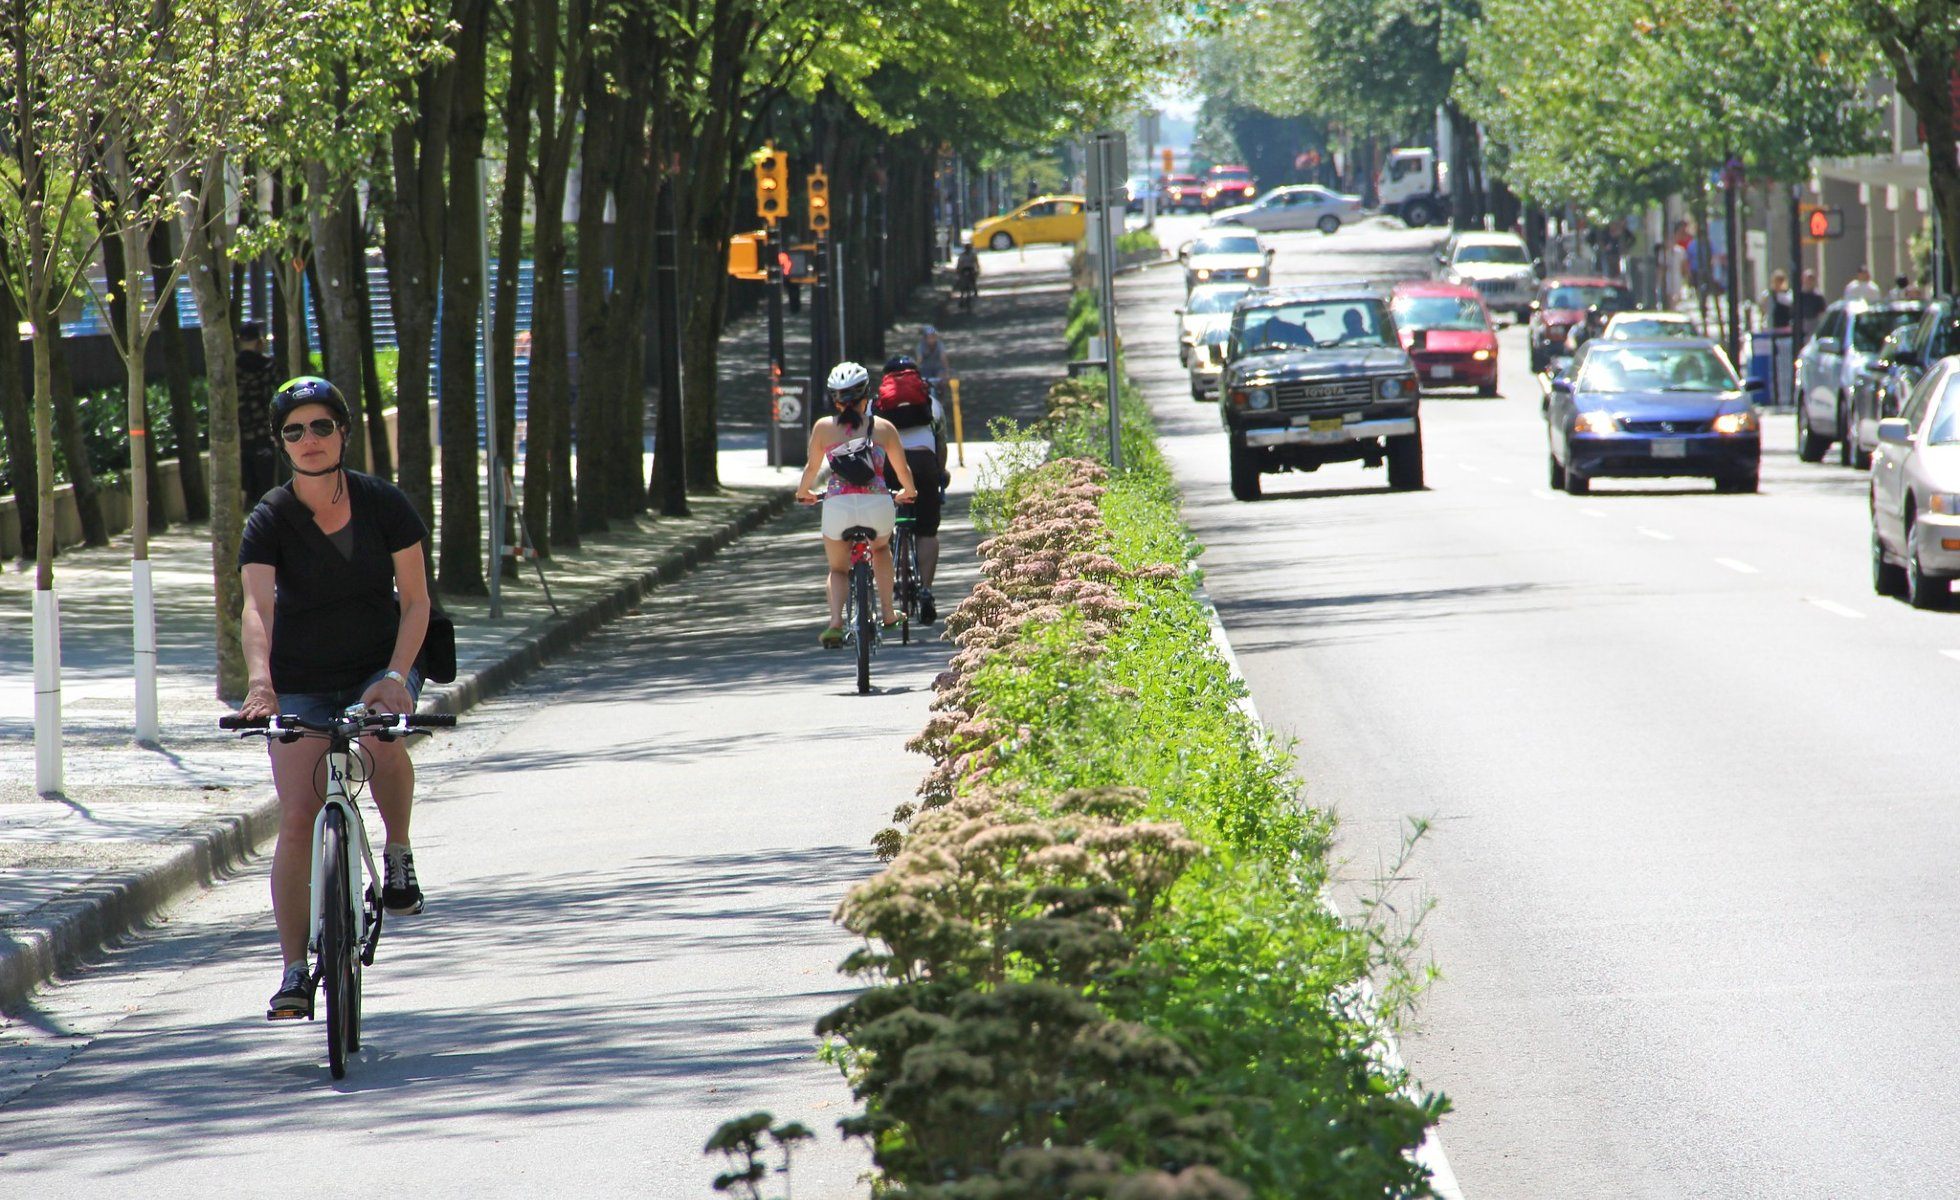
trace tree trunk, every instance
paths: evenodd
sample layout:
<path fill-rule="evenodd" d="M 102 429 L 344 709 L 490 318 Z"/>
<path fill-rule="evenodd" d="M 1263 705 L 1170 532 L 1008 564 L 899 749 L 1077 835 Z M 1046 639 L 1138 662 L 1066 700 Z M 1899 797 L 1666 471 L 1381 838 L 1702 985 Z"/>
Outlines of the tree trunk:
<path fill-rule="evenodd" d="M 608 345 L 613 349 L 618 369 L 618 425 L 609 484 L 608 513 L 625 519 L 645 510 L 646 498 L 643 482 L 647 400 L 645 329 L 652 288 L 653 242 L 650 219 L 628 219 L 613 226 L 616 291 L 608 312 Z M 623 139 L 617 211 L 622 214 L 651 214 L 655 176 L 648 153 L 647 114 L 643 105 L 633 116 L 631 129 Z"/>
<path fill-rule="evenodd" d="M 379 378 L 373 308 L 367 266 L 368 230 L 360 214 L 350 204 L 346 217 L 356 279 L 352 294 L 357 307 L 357 336 L 359 340 L 361 363 L 361 396 L 358 402 L 349 396 L 350 403 L 364 404 L 368 437 L 370 473 L 385 479 L 394 477 L 394 457 L 387 438 L 385 403 Z"/>
<path fill-rule="evenodd" d="M 153 280 L 161 306 L 158 325 L 173 429 L 173 450 L 176 458 L 187 520 L 199 524 L 209 518 L 209 491 L 202 458 L 203 440 L 193 400 L 192 371 L 184 345 L 175 287 L 171 281 L 180 252 L 169 224 L 161 221 L 153 229 L 150 241 L 150 256 Z"/>
<path fill-rule="evenodd" d="M 226 255 L 216 230 L 194 224 L 186 238 L 187 274 L 199 310 L 200 334 L 206 359 L 207 399 L 211 446 L 211 547 L 214 590 L 217 695 L 233 704 L 244 697 L 248 680 L 241 639 L 242 585 L 237 559 L 243 523 L 239 441 L 234 299 Z M 215 160 L 204 165 L 207 176 L 220 176 L 223 162 Z"/>
<path fill-rule="evenodd" d="M 460 32 L 453 98 L 447 216 L 444 221 L 443 312 L 441 327 L 441 367 L 442 496 L 439 583 L 445 594 L 480 595 L 488 593 L 482 562 L 478 438 L 477 335 L 484 285 L 482 274 L 482 219 L 478 169 L 486 131 L 485 93 L 486 21 L 479 19 Z"/>
<path fill-rule="evenodd" d="M 34 428 L 31 380 L 24 375 L 19 334 L 20 312 L 11 287 L 0 286 L 0 436 L 4 436 L 12 493 L 15 499 L 23 560 L 29 558 L 38 526 L 40 494 Z"/>
<path fill-rule="evenodd" d="M 59 335 L 58 301 L 50 298 L 40 326 L 51 334 L 47 348 L 47 361 L 54 427 L 70 469 L 70 481 L 83 535 L 83 544 L 92 547 L 107 546 L 109 539 L 97 484 L 89 460 L 78 400 L 74 391 L 65 342 Z M 46 485 L 52 487 L 51 476 Z"/>
<path fill-rule="evenodd" d="M 125 403 L 132 495 L 132 535 L 139 541 L 144 540 L 147 528 L 168 529 L 160 473 L 157 468 L 157 449 L 147 421 L 147 396 L 130 394 L 129 388 L 144 389 L 145 379 L 139 350 L 132 350 L 138 333 L 131 328 L 130 281 L 135 277 L 128 265 L 123 237 L 105 222 L 98 222 L 109 320 L 116 331 L 112 341 L 123 353 L 125 372 Z M 135 489 L 140 486 L 144 495 L 145 505 L 135 505 Z M 109 194 L 107 180 L 100 181 L 104 196 Z M 131 354 L 139 355 L 133 369 L 129 361 Z"/>
<path fill-rule="evenodd" d="M 578 219 L 577 325 L 579 370 L 577 440 L 577 526 L 581 533 L 605 531 L 610 468 L 618 438 L 618 359 L 609 341 L 608 306 L 621 281 L 616 274 L 609 288 L 606 268 L 618 266 L 608 239 L 605 212 L 617 179 L 615 156 L 616 129 L 620 104 L 610 93 L 602 71 L 588 76 L 580 160 L 581 169 Z"/>
<path fill-rule="evenodd" d="M 529 54 L 512 53 L 504 105 L 506 168 L 499 205 L 498 247 L 490 360 L 494 365 L 499 469 L 507 475 L 514 465 L 516 449 L 516 345 L 524 212 L 531 150 L 532 90 Z M 521 0 L 511 6 L 511 45 L 521 47 L 529 45 L 531 19 L 530 4 Z M 508 514 L 503 545 L 514 545 L 516 514 Z M 514 577 L 517 561 L 507 557 L 499 568 Z"/>

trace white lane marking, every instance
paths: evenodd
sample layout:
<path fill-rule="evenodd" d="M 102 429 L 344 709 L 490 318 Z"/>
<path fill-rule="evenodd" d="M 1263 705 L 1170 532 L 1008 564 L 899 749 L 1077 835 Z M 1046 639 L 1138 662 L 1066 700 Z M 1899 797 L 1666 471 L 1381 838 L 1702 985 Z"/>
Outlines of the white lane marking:
<path fill-rule="evenodd" d="M 1530 494 L 1535 498 L 1545 501 L 1550 501 L 1556 498 L 1555 493 L 1546 489 L 1538 488 L 1533 488 Z"/>
<path fill-rule="evenodd" d="M 1594 518 L 1605 518 L 1607 514 L 1604 511 L 1588 507 L 1579 510 L 1581 514 Z"/>
<path fill-rule="evenodd" d="M 1673 541 L 1673 535 L 1655 529 L 1644 527 L 1636 527 L 1636 532 L 1644 536 L 1660 541 Z"/>
<path fill-rule="evenodd" d="M 1757 568 L 1745 562 L 1729 558 L 1719 557 L 1713 560 L 1719 565 L 1741 574 L 1755 574 L 1759 573 Z"/>
<path fill-rule="evenodd" d="M 1479 471 L 1479 467 L 1472 463 L 1464 462 L 1459 462 L 1460 469 L 1475 473 Z"/>
<path fill-rule="evenodd" d="M 1939 651 L 1944 656 L 1960 661 L 1960 650 L 1950 649 Z"/>
<path fill-rule="evenodd" d="M 1509 477 L 1497 475 L 1492 475 L 1491 481 L 1499 484 L 1508 485 L 1513 482 Z"/>
<path fill-rule="evenodd" d="M 1865 614 L 1833 601 L 1816 597 L 1805 597 L 1806 601 L 1822 610 L 1847 619 L 1864 619 Z"/>

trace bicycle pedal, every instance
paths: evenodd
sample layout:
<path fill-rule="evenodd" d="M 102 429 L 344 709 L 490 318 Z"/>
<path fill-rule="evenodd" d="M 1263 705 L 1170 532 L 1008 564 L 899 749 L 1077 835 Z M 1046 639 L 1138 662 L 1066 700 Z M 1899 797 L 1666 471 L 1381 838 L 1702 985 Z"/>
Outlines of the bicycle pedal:
<path fill-rule="evenodd" d="M 265 1018 L 270 1022 L 280 1022 L 302 1020 L 313 1020 L 313 1013 L 310 1009 L 304 1010 L 268 1009 Z"/>

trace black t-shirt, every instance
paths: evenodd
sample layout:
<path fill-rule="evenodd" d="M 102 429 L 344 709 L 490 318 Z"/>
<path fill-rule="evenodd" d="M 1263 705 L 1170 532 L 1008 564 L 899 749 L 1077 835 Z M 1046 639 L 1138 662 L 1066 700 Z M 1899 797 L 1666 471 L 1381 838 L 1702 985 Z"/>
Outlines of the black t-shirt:
<path fill-rule="evenodd" d="M 306 694 L 356 688 L 389 665 L 399 628 L 399 610 L 392 555 L 427 539 L 427 528 L 404 493 L 384 480 L 351 471 L 346 473 L 354 546 L 351 559 L 342 554 L 297 499 L 285 518 L 267 501 L 261 501 L 250 514 L 241 541 L 239 565 L 262 563 L 275 567 L 275 610 L 270 659 L 273 688 L 280 693 Z M 291 484 L 274 491 L 291 493 Z"/>

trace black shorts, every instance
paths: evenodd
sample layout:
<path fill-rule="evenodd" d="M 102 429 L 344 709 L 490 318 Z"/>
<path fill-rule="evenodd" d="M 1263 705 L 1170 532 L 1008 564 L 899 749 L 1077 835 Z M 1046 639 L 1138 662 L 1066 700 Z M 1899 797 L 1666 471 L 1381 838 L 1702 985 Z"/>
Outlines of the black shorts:
<path fill-rule="evenodd" d="M 941 494 L 942 472 L 936 451 L 932 449 L 906 449 L 906 456 L 918 493 L 917 501 L 911 505 L 898 507 L 900 517 L 911 516 L 915 535 L 921 537 L 937 537 L 939 530 L 942 509 Z M 886 481 L 895 494 L 901 485 L 894 470 L 888 465 L 886 469 Z"/>

